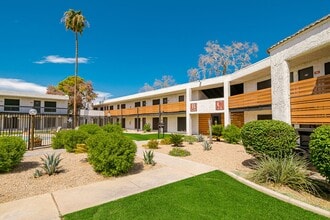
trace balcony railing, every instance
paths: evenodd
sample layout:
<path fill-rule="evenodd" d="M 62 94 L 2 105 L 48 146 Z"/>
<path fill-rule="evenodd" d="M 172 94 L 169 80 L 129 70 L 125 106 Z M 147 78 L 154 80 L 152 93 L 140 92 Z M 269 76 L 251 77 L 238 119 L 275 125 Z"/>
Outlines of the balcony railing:
<path fill-rule="evenodd" d="M 246 93 L 233 96 L 229 97 L 229 108 L 232 109 L 239 108 L 256 107 L 260 106 L 271 105 L 272 100 L 271 97 L 271 88 L 266 88 L 268 89 L 264 89 Z"/>
<path fill-rule="evenodd" d="M 68 114 L 68 110 L 67 108 L 51 107 L 41 107 L 25 106 L 7 105 L 0 105 L 0 112 L 9 113 L 29 113 L 29 110 L 33 108 L 36 109 L 38 114 Z"/>
<path fill-rule="evenodd" d="M 160 112 L 158 111 L 161 111 L 165 113 L 168 113 L 181 112 L 186 110 L 186 103 L 184 102 L 175 102 L 177 103 L 161 104 L 159 108 L 159 105 L 146 106 L 133 108 L 128 109 L 110 110 L 106 111 L 105 115 L 107 115 L 109 112 L 111 116 L 124 116 L 135 115 L 140 114 L 138 115 L 149 114 L 155 114 Z"/>

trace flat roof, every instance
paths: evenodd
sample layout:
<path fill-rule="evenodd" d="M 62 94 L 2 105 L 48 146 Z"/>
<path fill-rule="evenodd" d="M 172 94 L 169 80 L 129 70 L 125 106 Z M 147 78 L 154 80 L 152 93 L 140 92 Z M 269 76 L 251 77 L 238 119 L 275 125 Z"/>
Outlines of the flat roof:
<path fill-rule="evenodd" d="M 6 97 L 31 98 L 43 99 L 54 100 L 62 100 L 66 101 L 70 99 L 69 98 L 67 95 L 55 95 L 49 94 L 31 93 L 24 92 L 10 91 L 1 91 L 0 89 L 0 97 Z"/>

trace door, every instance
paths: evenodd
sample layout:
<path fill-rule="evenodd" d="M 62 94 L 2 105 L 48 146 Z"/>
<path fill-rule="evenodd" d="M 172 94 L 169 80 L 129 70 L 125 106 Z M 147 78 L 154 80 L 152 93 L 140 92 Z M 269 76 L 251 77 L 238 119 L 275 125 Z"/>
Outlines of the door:
<path fill-rule="evenodd" d="M 186 131 L 186 117 L 178 117 L 177 120 L 177 127 L 178 129 L 176 130 L 181 131 Z"/>
<path fill-rule="evenodd" d="M 124 128 L 125 128 L 125 121 L 126 123 L 125 118 L 122 118 L 121 121 L 121 127 Z"/>
<path fill-rule="evenodd" d="M 164 123 L 163 131 L 166 132 L 168 131 L 168 118 L 167 117 L 163 117 L 163 125 Z"/>
<path fill-rule="evenodd" d="M 152 130 L 158 130 L 159 118 L 157 117 L 158 118 L 153 118 L 152 121 Z"/>
<path fill-rule="evenodd" d="M 140 129 L 141 128 L 140 124 L 141 120 L 140 118 L 135 118 L 134 123 L 134 128 L 136 129 Z"/>

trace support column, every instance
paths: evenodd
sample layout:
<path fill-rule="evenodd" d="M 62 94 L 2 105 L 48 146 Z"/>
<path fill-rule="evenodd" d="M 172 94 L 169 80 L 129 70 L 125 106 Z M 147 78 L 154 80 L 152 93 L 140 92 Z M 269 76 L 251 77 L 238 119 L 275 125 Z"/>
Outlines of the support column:
<path fill-rule="evenodd" d="M 188 135 L 192 135 L 192 120 L 190 112 L 190 102 L 192 99 L 192 93 L 191 88 L 186 88 L 186 134 Z"/>
<path fill-rule="evenodd" d="M 226 80 L 224 82 L 224 126 L 226 126 L 230 124 L 231 124 L 231 120 L 230 116 L 229 105 L 230 87 L 230 82 Z"/>
<path fill-rule="evenodd" d="M 275 120 L 280 120 L 285 122 L 291 125 L 291 116 L 290 93 L 290 76 L 289 65 L 285 60 L 281 59 L 277 56 L 271 58 L 271 82 L 272 88 L 272 118 Z"/>

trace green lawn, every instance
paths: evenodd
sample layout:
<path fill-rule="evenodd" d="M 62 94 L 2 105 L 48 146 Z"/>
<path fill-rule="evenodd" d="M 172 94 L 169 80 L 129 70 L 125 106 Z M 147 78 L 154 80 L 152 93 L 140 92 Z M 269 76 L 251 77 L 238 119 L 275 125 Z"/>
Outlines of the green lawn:
<path fill-rule="evenodd" d="M 282 219 L 298 220 L 305 219 L 319 219 L 328 219 L 268 196 L 252 189 L 219 171 L 214 171 L 194 177 L 147 191 L 98 206 L 90 208 L 64 216 L 65 220 L 74 219 L 144 219 L 224 219 Z"/>
<path fill-rule="evenodd" d="M 124 135 L 132 139 L 133 140 L 140 141 L 145 140 L 158 139 L 158 133 L 143 134 L 131 133 L 124 133 Z M 162 139 L 163 138 L 163 134 L 159 134 L 159 139 Z M 169 137 L 170 135 L 168 134 L 164 134 L 164 137 Z"/>

